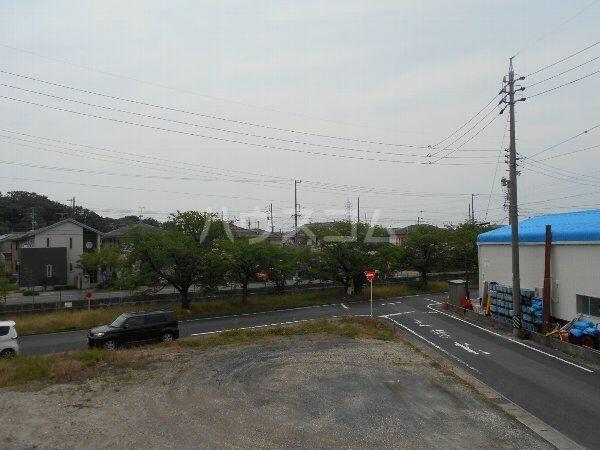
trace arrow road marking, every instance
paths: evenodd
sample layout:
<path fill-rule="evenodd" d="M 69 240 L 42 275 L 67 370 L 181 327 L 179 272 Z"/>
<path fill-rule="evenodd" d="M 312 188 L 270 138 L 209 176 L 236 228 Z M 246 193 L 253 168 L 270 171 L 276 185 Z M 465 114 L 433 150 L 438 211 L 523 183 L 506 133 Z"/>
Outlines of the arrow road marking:
<path fill-rule="evenodd" d="M 467 351 L 467 352 L 477 355 L 480 354 L 474 350 L 470 348 L 470 344 L 466 343 L 462 344 L 457 342 L 455 342 L 455 346 L 460 347 Z"/>
<path fill-rule="evenodd" d="M 559 357 L 546 352 L 536 348 L 514 339 L 505 337 L 498 333 L 472 323 L 465 320 L 444 312 L 436 309 L 432 307 L 433 303 L 428 305 L 427 304 L 427 308 L 449 317 L 453 319 L 464 323 L 488 333 L 507 340 L 516 344 L 522 346 L 531 350 L 547 356 L 582 370 L 589 373 L 594 373 L 594 371 L 590 369 Z"/>
<path fill-rule="evenodd" d="M 413 330 L 397 321 L 392 318 L 387 318 L 400 327 L 406 330 L 412 334 L 426 342 L 438 350 L 445 354 L 477 373 L 481 373 L 477 369 L 471 366 L 453 354 L 447 351 L 433 342 L 424 337 Z"/>
<path fill-rule="evenodd" d="M 440 329 L 438 330 L 431 330 L 432 333 L 442 338 L 446 338 L 444 339 L 450 338 L 450 335 L 444 330 Z"/>

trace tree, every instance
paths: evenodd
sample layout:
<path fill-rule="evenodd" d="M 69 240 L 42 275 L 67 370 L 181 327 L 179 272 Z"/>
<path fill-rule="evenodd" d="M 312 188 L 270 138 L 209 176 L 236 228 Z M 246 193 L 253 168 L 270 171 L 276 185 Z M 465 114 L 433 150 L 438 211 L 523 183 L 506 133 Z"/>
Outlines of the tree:
<path fill-rule="evenodd" d="M 387 236 L 385 230 L 378 228 L 372 228 L 365 224 L 352 224 L 349 220 L 320 225 L 310 226 L 309 229 L 317 239 L 317 251 L 314 256 L 312 265 L 315 277 L 322 279 L 335 281 L 341 283 L 347 293 L 352 286 L 354 293 L 360 293 L 366 281 L 364 270 L 375 269 L 378 261 L 376 257 L 378 249 L 382 246 L 384 242 L 372 242 Z"/>
<path fill-rule="evenodd" d="M 239 283 L 242 288 L 242 301 L 243 305 L 248 305 L 248 287 L 250 282 L 255 279 L 257 274 L 266 270 L 268 265 L 269 255 L 273 249 L 269 248 L 273 245 L 267 242 L 253 242 L 249 239 L 237 239 L 234 241 L 224 241 L 222 245 L 227 259 L 229 279 L 235 283 Z"/>
<path fill-rule="evenodd" d="M 309 251 L 303 248 L 299 248 L 281 245 L 270 244 L 264 248 L 261 258 L 261 264 L 268 277 L 269 281 L 274 282 L 276 293 L 283 294 L 288 281 L 306 273 L 310 254 Z"/>
<path fill-rule="evenodd" d="M 125 282 L 132 280 L 139 284 L 154 284 L 172 285 L 180 294 L 182 307 L 188 311 L 190 306 L 189 291 L 190 287 L 196 285 L 208 290 L 213 290 L 224 283 L 227 267 L 227 263 L 219 243 L 224 235 L 224 226 L 214 215 L 190 211 L 175 213 L 165 225 L 166 231 L 136 228 L 123 240 L 124 257 L 120 265 L 122 273 L 121 279 Z"/>
<path fill-rule="evenodd" d="M 422 283 L 427 282 L 427 277 L 429 272 L 443 268 L 448 259 L 447 246 L 447 231 L 433 226 L 423 226 L 409 233 L 402 246 L 403 255 L 402 259 L 405 265 L 419 272 Z"/>
<path fill-rule="evenodd" d="M 93 273 L 99 269 L 104 272 L 106 270 L 111 270 L 111 276 L 115 278 L 117 274 L 116 269 L 119 265 L 123 254 L 123 248 L 119 245 L 104 245 L 95 251 L 82 253 L 78 261 L 77 266 L 88 273 Z M 110 282 L 110 280 L 102 280 L 105 282 Z"/>
<path fill-rule="evenodd" d="M 464 270 L 468 280 L 470 275 L 478 271 L 478 250 L 476 241 L 478 235 L 489 230 L 494 228 L 493 226 L 476 223 L 469 221 L 448 229 L 448 253 L 449 265 L 456 269 Z"/>

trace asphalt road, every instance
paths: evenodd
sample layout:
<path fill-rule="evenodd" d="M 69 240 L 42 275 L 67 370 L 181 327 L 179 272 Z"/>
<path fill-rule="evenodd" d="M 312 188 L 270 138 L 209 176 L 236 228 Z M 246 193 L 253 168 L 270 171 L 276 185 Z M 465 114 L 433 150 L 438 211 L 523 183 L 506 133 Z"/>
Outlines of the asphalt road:
<path fill-rule="evenodd" d="M 526 341 L 514 341 L 511 336 L 497 333 L 458 319 L 443 311 L 437 311 L 435 302 L 444 296 L 440 295 L 424 295 L 376 301 L 374 305 L 374 313 L 430 346 L 447 358 L 518 405 L 581 445 L 590 448 L 597 448 L 600 441 L 600 377 L 596 368 L 563 355 L 559 352 L 543 348 Z M 309 320 L 355 315 L 368 315 L 370 311 L 369 302 L 338 304 L 281 311 L 187 321 L 182 321 L 180 328 L 181 337 L 206 334 L 237 328 L 258 328 L 277 324 L 296 323 Z M 23 337 L 18 339 L 23 354 L 42 354 L 84 348 L 86 331 L 76 331 Z"/>

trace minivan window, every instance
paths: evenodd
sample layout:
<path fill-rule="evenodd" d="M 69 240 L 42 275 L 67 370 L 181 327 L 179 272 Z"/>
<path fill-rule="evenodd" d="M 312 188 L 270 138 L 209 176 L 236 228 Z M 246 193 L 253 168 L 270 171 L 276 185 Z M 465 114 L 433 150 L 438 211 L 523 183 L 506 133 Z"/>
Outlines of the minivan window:
<path fill-rule="evenodd" d="M 10 329 L 10 327 L 6 326 L 0 326 L 0 336 L 4 336 L 8 334 Z"/>
<path fill-rule="evenodd" d="M 151 314 L 153 315 L 149 315 L 145 316 L 145 324 L 153 324 L 162 323 L 166 321 L 164 314 Z"/>
<path fill-rule="evenodd" d="M 111 327 L 120 328 L 122 327 L 128 317 L 127 315 L 119 315 L 110 325 Z"/>
<path fill-rule="evenodd" d="M 142 316 L 135 316 L 128 318 L 126 322 L 127 326 L 132 327 L 136 327 L 140 326 L 144 324 L 144 317 Z"/>

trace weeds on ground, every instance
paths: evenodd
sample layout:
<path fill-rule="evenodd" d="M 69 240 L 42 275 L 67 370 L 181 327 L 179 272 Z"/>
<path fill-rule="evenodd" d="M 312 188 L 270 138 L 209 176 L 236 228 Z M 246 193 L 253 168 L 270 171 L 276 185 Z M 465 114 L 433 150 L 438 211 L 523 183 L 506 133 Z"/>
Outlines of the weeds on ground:
<path fill-rule="evenodd" d="M 91 349 L 44 356 L 20 356 L 0 361 L 0 387 L 21 385 L 40 386 L 45 383 L 59 383 L 85 380 L 103 375 L 119 380 L 119 376 L 126 381 L 133 379 L 133 375 L 125 370 L 146 367 L 150 362 L 158 360 L 167 353 L 183 349 L 203 350 L 225 345 L 241 346 L 267 339 L 303 335 L 337 336 L 351 338 L 367 338 L 383 340 L 391 340 L 395 334 L 391 328 L 373 318 L 358 318 L 348 317 L 335 320 L 321 320 L 303 323 L 298 325 L 248 330 L 233 330 L 213 335 L 181 339 L 167 346 L 159 345 L 113 351 L 101 349 Z M 113 377 L 115 368 L 123 369 Z"/>
<path fill-rule="evenodd" d="M 192 302 L 190 313 L 182 311 L 179 302 L 163 303 L 158 307 L 175 310 L 179 317 L 196 318 L 273 310 L 315 305 L 333 302 L 363 300 L 368 298 L 368 291 L 350 298 L 345 297 L 343 291 L 336 289 L 278 295 L 258 295 L 249 297 L 249 305 L 243 305 L 240 297 L 225 299 Z M 17 331 L 22 335 L 90 328 L 95 326 L 112 322 L 120 314 L 127 311 L 149 310 L 157 308 L 157 304 L 139 304 L 97 309 L 73 311 L 59 311 L 47 313 L 20 315 L 6 318 L 16 322 Z M 375 286 L 373 290 L 373 298 L 384 298 L 410 295 L 424 291 L 433 292 L 440 292 L 446 290 L 446 283 L 433 281 L 424 286 L 418 283 L 411 283 Z"/>

